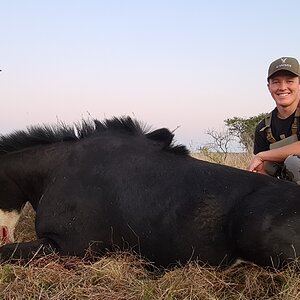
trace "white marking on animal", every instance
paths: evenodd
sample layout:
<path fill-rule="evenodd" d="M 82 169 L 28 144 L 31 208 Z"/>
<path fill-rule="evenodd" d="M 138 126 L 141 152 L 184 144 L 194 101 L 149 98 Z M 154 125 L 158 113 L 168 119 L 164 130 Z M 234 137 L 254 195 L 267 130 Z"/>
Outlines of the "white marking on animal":
<path fill-rule="evenodd" d="M 19 212 L 15 210 L 11 211 L 7 211 L 3 210 L 0 209 L 0 244 L 5 244 L 14 242 L 14 231 L 20 217 L 20 213 Z"/>

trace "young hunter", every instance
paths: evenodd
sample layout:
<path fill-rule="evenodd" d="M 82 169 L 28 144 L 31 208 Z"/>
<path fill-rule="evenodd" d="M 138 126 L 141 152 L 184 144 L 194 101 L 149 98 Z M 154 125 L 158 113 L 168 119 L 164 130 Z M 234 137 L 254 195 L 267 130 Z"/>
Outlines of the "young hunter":
<path fill-rule="evenodd" d="M 254 148 L 254 156 L 248 167 L 249 171 L 261 173 L 292 181 L 300 185 L 300 109 L 299 105 L 300 95 L 300 67 L 297 59 L 290 57 L 282 57 L 271 63 L 268 70 L 267 85 L 270 93 L 275 102 L 276 106 L 274 110 L 263 120 L 258 124 L 255 131 Z"/>

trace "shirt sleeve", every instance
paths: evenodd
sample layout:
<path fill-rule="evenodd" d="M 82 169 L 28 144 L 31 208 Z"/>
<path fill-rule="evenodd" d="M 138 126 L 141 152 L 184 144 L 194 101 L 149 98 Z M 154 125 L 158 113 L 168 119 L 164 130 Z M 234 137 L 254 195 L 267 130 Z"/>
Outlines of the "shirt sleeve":
<path fill-rule="evenodd" d="M 254 144 L 254 149 L 253 153 L 256 154 L 260 152 L 269 150 L 269 146 L 270 144 L 266 137 L 265 129 L 264 131 L 260 131 L 265 125 L 265 123 L 263 119 L 257 126 L 255 131 Z"/>

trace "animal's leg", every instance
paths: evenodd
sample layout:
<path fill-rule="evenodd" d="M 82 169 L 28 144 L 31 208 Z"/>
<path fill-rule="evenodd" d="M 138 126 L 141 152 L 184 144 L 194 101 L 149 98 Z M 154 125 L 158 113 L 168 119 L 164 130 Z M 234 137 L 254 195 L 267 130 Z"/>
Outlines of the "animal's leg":
<path fill-rule="evenodd" d="M 57 251 L 57 246 L 50 240 L 46 238 L 42 238 L 34 241 L 21 243 L 15 243 L 7 244 L 1 247 L 0 248 L 0 261 L 21 259 L 29 259 L 38 256 L 47 255 Z"/>
<path fill-rule="evenodd" d="M 239 227 L 240 231 L 235 235 L 238 248 L 239 248 L 239 255 L 242 259 L 254 262 L 259 265 L 280 268 L 291 261 L 300 257 L 300 242 L 298 229 L 300 225 L 300 222 L 292 216 L 284 217 L 276 215 L 276 218 L 269 215 L 259 218 L 253 218 L 253 222 L 249 223 L 246 222 Z"/>

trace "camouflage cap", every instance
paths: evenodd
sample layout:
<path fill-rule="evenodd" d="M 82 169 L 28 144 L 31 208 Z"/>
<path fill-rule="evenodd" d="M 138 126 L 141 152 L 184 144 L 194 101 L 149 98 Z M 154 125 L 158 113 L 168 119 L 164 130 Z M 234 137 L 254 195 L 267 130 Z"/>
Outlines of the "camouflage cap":
<path fill-rule="evenodd" d="M 269 67 L 267 80 L 268 79 L 277 72 L 280 71 L 288 71 L 292 73 L 297 76 L 300 76 L 300 66 L 298 60 L 294 58 L 290 57 L 282 57 L 272 62 Z"/>

